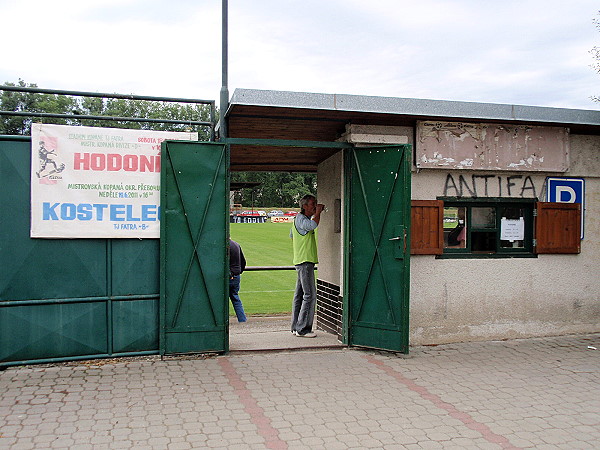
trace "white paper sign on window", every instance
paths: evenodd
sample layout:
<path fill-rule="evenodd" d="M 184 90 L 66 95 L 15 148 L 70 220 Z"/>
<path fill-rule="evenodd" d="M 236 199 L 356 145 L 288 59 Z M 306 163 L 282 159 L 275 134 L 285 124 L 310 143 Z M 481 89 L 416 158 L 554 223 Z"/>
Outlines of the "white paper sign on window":
<path fill-rule="evenodd" d="M 501 223 L 501 240 L 506 240 L 511 242 L 515 241 L 524 240 L 524 218 L 514 219 L 507 219 L 502 216 Z"/>
<path fill-rule="evenodd" d="M 33 124 L 31 142 L 31 225 L 30 236 L 34 238 L 160 238 L 160 190 L 161 142 L 165 140 L 198 140 L 198 133 L 141 130 L 55 125 Z"/>

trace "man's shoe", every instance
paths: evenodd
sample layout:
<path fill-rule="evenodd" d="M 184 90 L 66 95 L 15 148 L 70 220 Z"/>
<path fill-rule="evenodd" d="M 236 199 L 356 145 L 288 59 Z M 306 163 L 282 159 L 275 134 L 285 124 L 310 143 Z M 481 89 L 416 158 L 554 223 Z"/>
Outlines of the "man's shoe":
<path fill-rule="evenodd" d="M 317 336 L 316 333 L 312 332 L 308 332 L 304 334 L 300 334 L 297 332 L 296 331 L 296 336 L 300 337 L 309 338 L 315 338 Z"/>

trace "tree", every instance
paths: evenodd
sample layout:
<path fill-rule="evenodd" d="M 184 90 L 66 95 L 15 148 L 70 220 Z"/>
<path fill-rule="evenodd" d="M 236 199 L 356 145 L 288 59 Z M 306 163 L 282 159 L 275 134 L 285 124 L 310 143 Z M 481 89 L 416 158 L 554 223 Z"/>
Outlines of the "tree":
<path fill-rule="evenodd" d="M 0 109 L 3 111 L 26 112 L 30 112 L 71 113 L 76 106 L 75 99 L 68 97 L 60 97 L 47 94 L 42 94 L 23 92 L 1 91 L 0 102 Z M 0 118 L 0 134 L 13 135 L 29 135 L 32 122 L 31 117 L 2 115 Z M 23 80 L 19 80 L 18 84 L 6 82 L 4 86 L 34 87 L 38 87 L 34 84 L 27 85 Z M 63 119 L 49 118 L 44 120 L 47 123 L 68 124 L 69 120 Z"/>
<path fill-rule="evenodd" d="M 306 194 L 316 194 L 317 186 L 316 173 L 308 173 L 269 172 L 236 172 L 231 175 L 232 182 L 259 182 L 261 184 L 255 188 L 245 188 L 234 193 L 234 202 L 247 206 L 264 207 L 297 207 L 299 199 Z"/>
<path fill-rule="evenodd" d="M 0 91 L 0 110 L 7 111 L 118 117 L 132 117 L 148 119 L 186 120 L 193 121 L 210 121 L 210 105 L 125 99 L 118 99 L 91 97 L 76 97 L 65 95 L 24 92 Z M 196 131 L 191 124 L 148 123 L 140 122 L 70 118 L 35 118 L 20 116 L 1 115 L 0 120 L 0 134 L 15 135 L 29 135 L 31 124 L 35 121 L 58 124 L 169 131 Z M 199 127 L 198 131 L 200 140 L 209 140 L 209 132 L 208 127 Z M 3 85 L 36 88 L 36 84 L 28 84 L 20 79 L 17 84 L 8 82 Z"/>

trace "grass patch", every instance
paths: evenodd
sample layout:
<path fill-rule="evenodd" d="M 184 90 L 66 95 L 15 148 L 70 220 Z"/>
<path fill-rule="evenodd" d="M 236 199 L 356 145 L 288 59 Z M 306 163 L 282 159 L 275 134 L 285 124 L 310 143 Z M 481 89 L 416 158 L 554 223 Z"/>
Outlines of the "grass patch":
<path fill-rule="evenodd" d="M 292 240 L 288 237 L 292 223 L 272 223 L 268 222 L 261 224 L 251 224 L 246 223 L 230 224 L 230 232 L 231 238 L 240 244 L 243 250 L 248 266 L 292 266 Z M 296 281 L 296 270 L 285 270 L 283 271 L 252 271 L 243 273 L 241 279 L 240 297 L 247 314 L 278 314 L 291 312 L 292 299 Z M 234 315 L 232 307 L 230 303 L 230 315 Z"/>
<path fill-rule="evenodd" d="M 291 271 L 277 271 L 243 272 L 241 280 L 240 296 L 246 313 L 251 315 L 256 314 L 279 314 L 290 313 L 292 301 L 296 280 L 296 270 Z M 234 315 L 233 309 L 230 303 L 230 315 Z"/>

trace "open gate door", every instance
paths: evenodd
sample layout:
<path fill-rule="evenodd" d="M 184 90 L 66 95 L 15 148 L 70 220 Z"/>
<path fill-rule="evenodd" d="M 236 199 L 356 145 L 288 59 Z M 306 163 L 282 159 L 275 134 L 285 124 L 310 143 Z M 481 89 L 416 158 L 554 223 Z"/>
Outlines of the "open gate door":
<path fill-rule="evenodd" d="M 228 351 L 228 312 L 226 299 L 228 291 L 228 261 L 227 256 L 228 240 L 228 154 L 226 145 L 214 143 L 167 141 L 162 146 L 161 201 L 161 282 L 160 289 L 161 321 L 160 350 L 162 354 Z"/>
<path fill-rule="evenodd" d="M 410 145 L 356 148 L 349 150 L 346 159 L 347 213 L 345 288 L 345 304 L 348 344 L 408 353 L 409 254 L 410 246 L 408 239 L 410 229 Z"/>

